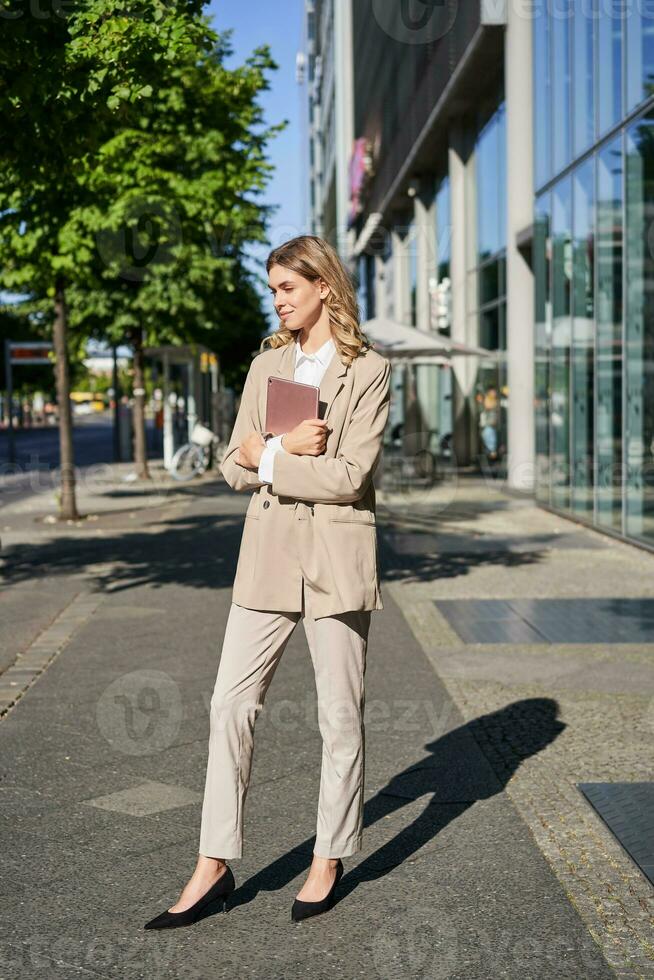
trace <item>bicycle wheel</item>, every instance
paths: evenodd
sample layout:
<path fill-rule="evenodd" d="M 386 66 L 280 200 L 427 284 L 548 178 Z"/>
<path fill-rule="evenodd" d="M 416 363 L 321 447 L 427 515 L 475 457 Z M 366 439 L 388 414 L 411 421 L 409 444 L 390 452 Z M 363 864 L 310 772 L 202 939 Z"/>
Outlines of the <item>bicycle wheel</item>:
<path fill-rule="evenodd" d="M 202 447 L 188 443 L 180 447 L 174 455 L 171 464 L 170 472 L 174 479 L 181 482 L 186 482 L 194 478 L 198 473 L 202 471 L 204 456 Z"/>

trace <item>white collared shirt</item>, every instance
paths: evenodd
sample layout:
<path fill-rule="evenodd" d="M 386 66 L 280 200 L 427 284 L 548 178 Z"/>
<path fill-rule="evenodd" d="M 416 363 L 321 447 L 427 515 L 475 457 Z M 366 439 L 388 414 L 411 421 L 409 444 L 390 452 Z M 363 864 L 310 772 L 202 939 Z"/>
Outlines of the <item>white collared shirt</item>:
<path fill-rule="evenodd" d="M 296 353 L 295 358 L 294 381 L 319 386 L 323 376 L 336 350 L 334 342 L 331 337 L 315 353 L 307 354 L 302 349 L 298 338 L 295 342 Z M 277 451 L 287 452 L 281 444 L 284 433 L 268 437 L 265 448 L 262 453 L 258 470 L 259 479 L 264 482 L 273 483 L 273 464 L 274 456 Z"/>

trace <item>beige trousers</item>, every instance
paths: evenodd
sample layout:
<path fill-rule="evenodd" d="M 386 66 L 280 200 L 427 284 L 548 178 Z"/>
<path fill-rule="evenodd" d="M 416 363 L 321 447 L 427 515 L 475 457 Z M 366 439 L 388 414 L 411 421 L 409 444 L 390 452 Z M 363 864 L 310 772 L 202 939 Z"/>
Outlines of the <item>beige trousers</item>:
<path fill-rule="evenodd" d="M 323 744 L 317 826 L 314 854 L 323 857 L 343 857 L 360 850 L 362 842 L 364 775 L 365 770 L 364 683 L 370 611 L 355 611 L 314 619 L 302 612 L 273 612 L 251 609 L 231 603 L 216 681 L 211 701 L 209 751 L 198 853 L 222 859 L 242 857 L 244 804 L 248 790 L 253 756 L 255 723 L 283 651 L 301 616 L 314 668 L 318 707 L 318 722 Z"/>

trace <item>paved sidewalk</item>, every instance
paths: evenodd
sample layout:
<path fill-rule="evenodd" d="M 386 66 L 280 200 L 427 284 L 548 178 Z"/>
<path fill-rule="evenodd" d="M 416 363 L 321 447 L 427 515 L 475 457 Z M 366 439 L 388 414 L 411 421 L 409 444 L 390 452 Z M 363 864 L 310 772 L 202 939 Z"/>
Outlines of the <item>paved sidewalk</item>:
<path fill-rule="evenodd" d="M 82 528 L 41 525 L 35 536 L 33 515 L 15 514 L 0 557 L 1 606 L 35 627 L 23 633 L 14 667 L 39 671 L 0 721 L 4 807 L 0 977 L 262 977 L 587 978 L 646 975 L 646 916 L 652 892 L 599 820 L 569 802 L 581 752 L 593 753 L 583 776 L 645 778 L 643 747 L 632 734 L 635 721 L 645 725 L 643 684 L 651 667 L 651 645 L 627 651 L 616 679 L 621 695 L 596 690 L 595 678 L 612 652 L 592 650 L 463 644 L 433 599 L 553 594 L 575 578 L 574 563 L 584 562 L 587 594 L 604 594 L 609 582 L 646 596 L 653 556 L 611 542 L 600 555 L 613 562 L 610 573 L 593 553 L 565 550 L 566 563 L 542 541 L 557 526 L 598 537 L 477 484 L 460 485 L 452 502 L 431 520 L 427 552 L 414 540 L 397 503 L 381 510 L 384 610 L 372 615 L 367 678 L 366 723 L 367 766 L 364 849 L 347 861 L 339 901 L 331 913 L 300 925 L 290 923 L 290 907 L 312 857 L 321 752 L 312 668 L 301 624 L 291 638 L 258 721 L 253 774 L 247 801 L 244 858 L 231 862 L 239 888 L 231 913 L 171 932 L 144 932 L 145 921 L 174 902 L 196 861 L 208 745 L 209 701 L 217 669 L 247 497 L 230 491 L 221 480 L 205 479 L 138 511 L 109 509 Z M 638 904 L 643 915 L 623 933 L 623 919 L 592 914 L 580 899 L 579 879 L 603 902 L 608 888 L 629 919 Z M 570 656 L 593 657 L 593 673 L 559 670 L 562 678 L 578 677 L 564 698 L 549 672 Z M 530 542 L 531 560 L 509 558 L 506 544 L 472 560 L 488 534 Z M 574 869 L 560 856 L 563 845 L 584 847 L 590 829 L 590 868 Z M 40 597 L 65 596 L 63 607 L 50 619 L 40 611 Z M 564 842 L 556 825 L 562 805 L 575 821 Z M 587 733 L 578 729 L 578 703 L 583 724 L 593 721 L 592 707 L 601 704 L 604 714 Z M 603 882 L 596 861 L 597 846 L 611 859 Z"/>
<path fill-rule="evenodd" d="M 33 574 L 34 562 L 27 564 L 25 574 L 15 571 L 11 583 L 11 594 L 0 588 L 0 671 L 9 667 L 26 647 L 62 613 L 80 592 L 87 587 L 93 568 L 87 553 L 93 550 L 93 542 L 114 536 L 123 527 L 139 524 L 141 513 L 148 512 L 150 522 L 165 515 L 170 507 L 196 493 L 194 485 L 181 484 L 171 479 L 160 460 L 148 460 L 152 481 L 132 482 L 133 463 L 116 463 L 77 468 L 76 497 L 80 520 L 57 524 L 58 507 L 55 492 L 58 485 L 55 472 L 47 469 L 27 471 L 0 478 L 0 554 L 16 554 L 27 545 L 34 547 L 66 538 L 67 567 L 62 567 L 62 557 L 58 559 L 59 569 L 56 575 Z M 84 559 L 78 562 L 75 546 L 77 540 Z"/>
<path fill-rule="evenodd" d="M 654 554 L 596 532 L 537 507 L 527 498 L 505 493 L 495 480 L 464 480 L 407 498 L 388 498 L 381 508 L 387 539 L 394 547 L 385 568 L 386 594 L 391 593 L 462 716 L 470 723 L 491 712 L 509 719 L 483 746 L 497 771 L 509 768 L 506 794 L 530 830 L 565 891 L 618 976 L 654 977 L 654 890 L 579 791 L 577 783 L 654 782 Z M 525 753 L 549 714 L 525 706 L 549 703 L 564 728 L 546 744 Z M 548 632 L 559 642 L 546 641 Z"/>

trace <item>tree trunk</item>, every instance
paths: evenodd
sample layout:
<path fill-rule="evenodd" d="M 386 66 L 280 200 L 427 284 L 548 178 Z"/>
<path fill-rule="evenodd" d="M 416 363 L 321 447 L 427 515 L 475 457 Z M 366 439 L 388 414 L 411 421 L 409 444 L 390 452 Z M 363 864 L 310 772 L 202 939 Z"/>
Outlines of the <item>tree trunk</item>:
<path fill-rule="evenodd" d="M 56 359 L 55 369 L 59 422 L 60 467 L 61 479 L 59 509 L 60 520 L 78 520 L 80 515 L 77 510 L 76 503 L 72 419 L 71 407 L 67 339 L 68 318 L 63 280 L 57 280 L 55 288 L 55 314 L 53 340 Z"/>
<path fill-rule="evenodd" d="M 134 455 L 135 469 L 139 479 L 152 479 L 148 469 L 145 424 L 145 395 L 144 372 L 143 336 L 141 327 L 131 331 L 131 337 L 133 349 L 133 380 L 134 414 L 133 418 L 134 434 Z"/>

